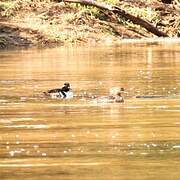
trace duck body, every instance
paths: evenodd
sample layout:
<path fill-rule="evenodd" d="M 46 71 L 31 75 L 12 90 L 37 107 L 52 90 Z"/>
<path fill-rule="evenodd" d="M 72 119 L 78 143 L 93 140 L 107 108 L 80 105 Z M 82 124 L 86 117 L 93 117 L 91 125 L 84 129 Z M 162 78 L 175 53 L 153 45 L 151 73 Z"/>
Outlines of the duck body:
<path fill-rule="evenodd" d="M 73 97 L 73 92 L 72 91 L 66 92 L 65 91 L 63 95 L 62 92 L 58 91 L 60 92 L 47 93 L 44 95 L 51 97 L 53 99 L 72 99 Z M 65 93 L 65 97 L 64 95 Z"/>
<path fill-rule="evenodd" d="M 124 92 L 124 88 L 114 87 L 112 87 L 109 92 L 110 95 L 108 97 L 109 101 L 111 101 L 117 103 L 123 103 L 124 101 L 124 97 L 123 99 L 122 93 Z"/>
<path fill-rule="evenodd" d="M 44 92 L 45 95 L 51 97 L 53 99 L 59 99 L 57 98 L 62 99 L 69 99 L 73 98 L 73 92 L 71 91 L 70 84 L 68 83 L 64 83 L 64 86 L 62 88 L 58 88 L 49 90 L 46 92 Z"/>
<path fill-rule="evenodd" d="M 108 96 L 104 96 L 98 97 L 96 98 L 96 102 L 101 103 L 123 103 L 124 101 L 124 97 L 123 99 L 122 93 L 124 92 L 124 88 L 122 88 L 112 87 L 109 92 L 109 95 Z"/>
<path fill-rule="evenodd" d="M 124 98 L 121 96 L 117 95 L 115 96 L 104 96 L 97 98 L 97 102 L 100 103 L 123 103 L 124 102 Z"/>

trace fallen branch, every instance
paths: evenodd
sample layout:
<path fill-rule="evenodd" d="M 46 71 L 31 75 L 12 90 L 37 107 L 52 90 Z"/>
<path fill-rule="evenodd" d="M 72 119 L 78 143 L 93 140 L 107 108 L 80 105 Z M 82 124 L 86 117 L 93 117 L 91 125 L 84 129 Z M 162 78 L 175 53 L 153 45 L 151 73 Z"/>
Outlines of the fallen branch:
<path fill-rule="evenodd" d="M 100 9 L 103 10 L 109 11 L 114 13 L 120 15 L 126 19 L 131 21 L 135 24 L 139 25 L 147 30 L 152 33 L 160 37 L 167 37 L 169 36 L 165 33 L 157 29 L 157 28 L 147 21 L 142 19 L 143 18 L 136 17 L 119 8 L 118 6 L 110 5 L 101 2 L 97 2 L 94 0 L 64 0 L 64 2 L 71 3 L 78 3 L 83 5 L 92 6 Z"/>

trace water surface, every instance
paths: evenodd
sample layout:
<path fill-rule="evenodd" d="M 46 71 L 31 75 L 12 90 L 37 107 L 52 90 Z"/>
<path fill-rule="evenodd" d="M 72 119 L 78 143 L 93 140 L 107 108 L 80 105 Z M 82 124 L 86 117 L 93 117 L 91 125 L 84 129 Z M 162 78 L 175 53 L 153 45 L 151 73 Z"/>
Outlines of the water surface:
<path fill-rule="evenodd" d="M 62 48 L 39 50 L 5 51 L 0 53 L 0 169 L 0 179 L 31 179 L 35 180 L 40 178 L 47 179 L 98 179 L 106 180 L 111 179 L 134 180 L 155 179 L 162 180 L 169 179 L 178 180 L 180 176 L 179 168 L 180 164 L 180 50 L 179 43 L 167 44 L 126 44 L 110 47 L 94 47 Z M 107 95 L 111 87 L 125 87 L 125 103 L 121 104 L 115 103 L 100 103 L 90 99 L 58 100 L 46 99 L 42 97 L 42 92 L 48 89 L 61 86 L 65 81 L 70 82 L 75 93 L 91 93 L 99 96 Z M 161 95 L 165 98 L 136 98 L 137 95 Z"/>

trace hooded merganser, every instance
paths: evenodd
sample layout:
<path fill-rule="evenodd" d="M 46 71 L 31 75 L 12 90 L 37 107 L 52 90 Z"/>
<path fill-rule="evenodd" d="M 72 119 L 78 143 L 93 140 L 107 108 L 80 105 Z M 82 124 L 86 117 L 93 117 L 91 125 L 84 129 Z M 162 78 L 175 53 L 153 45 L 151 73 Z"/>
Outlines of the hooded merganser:
<path fill-rule="evenodd" d="M 98 98 L 97 97 L 97 101 L 103 103 L 123 103 L 124 101 L 124 99 L 122 95 L 122 92 L 124 92 L 124 88 L 118 88 L 114 87 L 110 89 L 110 93 L 109 94 L 111 95 L 107 96 L 102 96 Z"/>
<path fill-rule="evenodd" d="M 71 90 L 70 85 L 70 83 L 66 82 L 62 88 L 58 88 L 49 90 L 46 92 L 43 93 L 47 96 L 51 96 L 50 97 L 55 99 L 56 98 L 68 99 L 73 98 L 73 93 L 69 90 Z"/>
<path fill-rule="evenodd" d="M 122 93 L 124 92 L 124 88 L 112 88 L 111 87 L 110 92 L 109 100 L 113 100 L 114 102 L 118 102 L 119 103 L 124 102 L 124 97 L 123 99 Z"/>
<path fill-rule="evenodd" d="M 123 98 L 121 93 L 119 92 L 114 96 L 113 97 L 111 96 L 108 98 L 111 100 L 113 100 L 113 102 L 121 103 L 124 102 L 124 98 Z"/>

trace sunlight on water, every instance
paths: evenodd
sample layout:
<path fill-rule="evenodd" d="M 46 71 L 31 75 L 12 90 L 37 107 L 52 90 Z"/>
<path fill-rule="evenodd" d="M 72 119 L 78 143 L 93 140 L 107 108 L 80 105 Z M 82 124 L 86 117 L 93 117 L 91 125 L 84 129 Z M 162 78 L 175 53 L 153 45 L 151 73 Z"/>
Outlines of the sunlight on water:
<path fill-rule="evenodd" d="M 39 50 L 5 51 L 0 53 L 0 169 L 0 179 L 62 179 L 119 179 L 131 179 L 135 180 L 154 179 L 162 180 L 169 179 L 178 180 L 180 175 L 179 171 L 180 161 L 180 119 L 180 44 L 151 45 L 147 44 L 125 44 L 117 47 L 95 47 L 63 48 Z M 48 99 L 43 96 L 44 91 L 62 86 L 64 82 L 70 82 L 74 93 L 100 97 L 99 99 L 78 97 L 71 100 Z M 111 87 L 124 87 L 124 103 L 110 103 L 103 97 L 108 95 Z"/>

